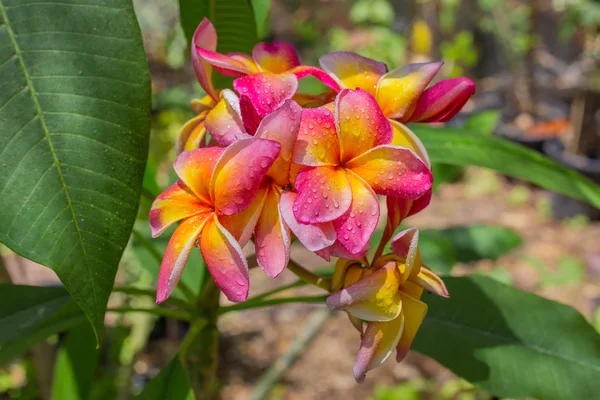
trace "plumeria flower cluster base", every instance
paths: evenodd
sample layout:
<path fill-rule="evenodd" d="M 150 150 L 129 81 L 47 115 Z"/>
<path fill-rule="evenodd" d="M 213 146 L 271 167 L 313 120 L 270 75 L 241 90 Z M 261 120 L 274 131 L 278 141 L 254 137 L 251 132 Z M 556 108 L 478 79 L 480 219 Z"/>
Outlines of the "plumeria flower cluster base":
<path fill-rule="evenodd" d="M 149 220 L 154 238 L 179 221 L 171 237 L 162 262 L 158 281 L 157 303 L 166 300 L 177 285 L 193 247 L 198 247 L 215 282 L 231 302 L 246 301 L 249 288 L 248 263 L 242 249 L 251 239 L 255 244 L 258 266 L 275 279 L 289 263 L 291 241 L 296 240 L 323 259 L 338 257 L 327 306 L 346 311 L 363 338 L 353 373 L 359 383 L 367 371 L 379 365 L 396 349 L 398 361 L 405 356 L 426 312 L 426 305 L 419 300 L 424 289 L 442 296 L 449 296 L 442 281 L 421 263 L 416 228 L 394 234 L 402 220 L 429 205 L 433 179 L 426 149 L 404 122 L 446 122 L 454 116 L 474 92 L 474 83 L 466 78 L 445 79 L 429 86 L 442 64 L 437 62 L 410 65 L 390 71 L 385 64 L 347 52 L 337 52 L 320 57 L 320 68 L 301 65 L 295 49 L 288 42 L 258 43 L 250 54 L 217 54 L 217 35 L 211 23 L 204 18 L 194 36 L 191 56 L 197 77 L 207 96 L 191 103 L 197 115 L 182 127 L 175 146 L 178 156 L 173 165 L 179 179 L 154 200 Z M 381 243 L 370 263 L 367 258 L 371 239 L 381 215 L 380 196 L 386 199 L 387 222 Z M 298 93 L 298 80 L 310 75 L 323 82 L 327 90 L 317 96 Z M 216 89 L 212 83 L 212 72 L 235 77 L 232 89 Z M 382 250 L 391 238 L 393 254 L 382 254 Z"/>

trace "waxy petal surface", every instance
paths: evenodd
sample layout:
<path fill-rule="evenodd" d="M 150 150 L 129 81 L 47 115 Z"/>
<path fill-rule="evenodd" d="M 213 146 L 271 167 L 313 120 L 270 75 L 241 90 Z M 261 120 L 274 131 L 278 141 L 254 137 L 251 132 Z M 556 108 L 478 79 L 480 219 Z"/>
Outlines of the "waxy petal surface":
<path fill-rule="evenodd" d="M 411 200 L 404 198 L 389 196 L 386 197 L 388 227 L 385 228 L 391 230 L 390 237 L 404 219 L 421 211 L 430 204 L 432 193 L 431 188 L 427 193 L 416 200 Z"/>
<path fill-rule="evenodd" d="M 397 346 L 396 361 L 399 362 L 405 358 L 420 327 L 425 317 L 428 308 L 426 304 L 420 301 L 415 299 L 401 292 L 403 308 L 402 312 L 404 319 L 404 326 L 402 334 Z"/>
<path fill-rule="evenodd" d="M 250 65 L 237 57 L 233 57 L 225 55 L 195 45 L 195 47 L 197 54 L 203 61 L 211 65 L 223 75 L 236 77 L 256 73 L 258 72 L 257 67 Z"/>
<path fill-rule="evenodd" d="M 350 89 L 361 88 L 369 92 L 370 94 L 375 95 L 378 81 L 387 72 L 387 68 L 385 64 L 359 55 L 351 52 L 333 52 L 323 56 L 319 60 L 321 68 L 334 78 L 341 87 Z"/>
<path fill-rule="evenodd" d="M 298 239 L 308 250 L 313 252 L 321 250 L 332 245 L 336 239 L 336 233 L 331 222 L 311 224 L 304 224 L 299 222 L 294 215 L 293 210 L 294 202 L 296 198 L 296 193 L 285 191 L 281 196 L 279 207 L 281 216 L 286 224 Z"/>
<path fill-rule="evenodd" d="M 215 147 L 209 148 L 202 148 L 180 154 L 176 159 L 174 163 L 174 168 L 178 176 L 183 182 L 199 199 L 208 204 L 213 204 L 213 198 L 210 191 L 211 179 L 212 174 L 217 162 L 226 149 Z"/>
<path fill-rule="evenodd" d="M 253 200 L 267 172 L 278 156 L 280 148 L 280 144 L 274 141 L 256 138 L 250 138 L 237 141 L 226 148 L 215 166 L 211 181 L 211 187 L 216 211 L 218 215 L 230 215 L 238 213 L 246 209 Z"/>
<path fill-rule="evenodd" d="M 352 193 L 352 202 L 347 212 L 333 221 L 334 226 L 336 230 L 338 240 L 347 251 L 351 254 L 359 254 L 368 243 L 377 225 L 380 213 L 379 202 L 376 195 L 367 183 L 350 171 L 347 171 L 347 177 L 351 187 Z"/>
<path fill-rule="evenodd" d="M 254 136 L 261 122 L 261 118 L 258 113 L 248 96 L 242 95 L 239 99 L 240 113 L 243 124 L 248 134 Z"/>
<path fill-rule="evenodd" d="M 404 325 L 404 317 L 402 313 L 395 319 L 388 322 L 369 322 L 361 341 L 361 345 L 353 369 L 354 377 L 358 383 L 362 383 L 367 372 L 377 367 L 387 360 L 397 346 L 403 333 Z"/>
<path fill-rule="evenodd" d="M 338 239 L 332 245 L 324 249 L 315 252 L 315 254 L 322 258 L 328 262 L 330 261 L 330 257 L 335 257 L 347 259 L 358 260 L 362 259 L 371 248 L 370 243 L 367 243 L 363 249 L 359 253 L 353 254 L 348 251 L 340 242 Z"/>
<path fill-rule="evenodd" d="M 286 100 L 284 104 L 278 109 L 264 118 L 257 130 L 255 137 L 272 140 L 277 142 L 282 146 L 278 157 L 269 170 L 267 175 L 275 181 L 279 186 L 284 186 L 290 183 L 289 178 L 289 174 L 290 166 L 299 131 L 301 120 L 302 109 L 298 104 L 291 100 Z"/>
<path fill-rule="evenodd" d="M 153 202 L 150 212 L 149 221 L 151 228 L 153 237 L 156 237 L 163 233 L 169 226 L 182 219 L 211 211 L 211 207 L 203 202 L 188 189 L 181 181 L 177 181 L 158 196 Z"/>
<path fill-rule="evenodd" d="M 278 188 L 271 186 L 268 191 L 265 204 L 255 229 L 255 244 L 258 264 L 270 277 L 274 278 L 278 276 L 288 264 L 290 255 L 291 238 L 289 228 L 284 224 L 279 211 L 279 205 L 281 192 Z"/>
<path fill-rule="evenodd" d="M 293 155 L 293 161 L 298 164 L 309 166 L 338 165 L 340 161 L 339 143 L 335 127 L 335 122 L 333 113 L 325 108 L 319 107 L 320 108 L 304 109 L 302 111 L 301 122 L 297 140 Z"/>
<path fill-rule="evenodd" d="M 454 78 L 440 81 L 424 91 L 417 102 L 414 111 L 410 117 L 410 121 L 427 123 L 430 122 L 446 122 L 455 116 L 462 108 L 468 100 L 475 92 L 475 83 L 467 78 Z"/>
<path fill-rule="evenodd" d="M 338 94 L 335 104 L 335 119 L 340 146 L 341 162 L 344 163 L 379 145 L 391 143 L 393 135 L 391 124 L 383 114 L 373 96 L 361 89 L 353 90 L 344 89 Z"/>
<path fill-rule="evenodd" d="M 418 245 L 419 232 L 417 228 L 410 228 L 400 232 L 393 238 L 392 238 L 390 247 L 393 252 L 400 257 L 405 259 L 405 267 L 403 271 L 402 282 L 406 281 L 407 279 L 415 277 L 419 274 L 422 264 L 419 246 Z"/>
<path fill-rule="evenodd" d="M 429 62 L 431 63 L 414 64 L 408 65 L 391 71 L 382 77 L 378 85 L 376 98 L 386 116 L 390 118 L 399 119 L 403 122 L 405 117 L 409 117 L 412 113 L 416 105 L 417 101 L 435 75 L 442 66 L 443 62 Z"/>
<path fill-rule="evenodd" d="M 200 147 L 200 145 L 205 137 L 206 131 L 204 124 L 207 112 L 203 112 L 185 123 L 178 133 L 175 144 L 175 150 L 177 155 L 185 151 L 190 151 Z"/>
<path fill-rule="evenodd" d="M 292 73 L 299 79 L 301 79 L 309 75 L 314 77 L 319 80 L 324 84 L 336 92 L 340 92 L 341 88 L 335 79 L 334 79 L 324 71 L 318 68 L 310 66 L 300 65 L 287 72 Z"/>
<path fill-rule="evenodd" d="M 216 51 L 217 43 L 217 35 L 213 25 L 207 18 L 204 18 L 197 28 L 192 39 L 191 56 L 192 64 L 197 78 L 201 86 L 210 97 L 215 100 L 219 100 L 212 83 L 212 65 L 201 57 L 197 50 L 199 48 L 214 52 Z"/>
<path fill-rule="evenodd" d="M 352 190 L 344 169 L 339 167 L 322 166 L 324 167 L 306 167 L 300 171 L 296 177 L 295 186 L 298 194 L 294 203 L 293 210 L 295 216 L 298 221 L 302 223 L 313 223 L 328 222 L 340 217 L 349 209 L 352 201 Z"/>
<path fill-rule="evenodd" d="M 415 200 L 424 195 L 432 187 L 433 177 L 430 170 L 420 158 L 413 152 L 406 148 L 389 145 L 376 147 L 348 162 L 345 166 L 366 181 L 376 193 L 388 196 L 402 197 Z"/>
<path fill-rule="evenodd" d="M 268 190 L 268 184 L 264 181 L 253 200 L 247 208 L 240 212 L 232 215 L 223 215 L 219 216 L 219 221 L 228 232 L 230 232 L 242 248 L 248 243 L 254 231 L 264 207 Z"/>
<path fill-rule="evenodd" d="M 419 271 L 418 275 L 410 280 L 416 283 L 423 288 L 431 293 L 433 293 L 443 297 L 449 297 L 448 291 L 444 283 L 441 278 L 434 273 L 434 272 L 423 266 L 422 266 Z"/>
<path fill-rule="evenodd" d="M 230 90 L 226 89 L 221 92 L 221 99 L 213 109 L 208 113 L 204 124 L 207 130 L 218 144 L 222 146 L 227 146 L 238 140 L 251 137 L 247 133 L 241 117 L 240 104 L 238 97 Z"/>
<path fill-rule="evenodd" d="M 257 65 L 260 67 L 263 72 L 269 72 L 278 74 L 283 73 L 295 67 L 300 65 L 300 62 L 294 46 L 289 43 L 283 42 L 278 42 L 268 43 L 262 42 L 255 45 L 252 51 L 252 56 Z"/>
<path fill-rule="evenodd" d="M 390 144 L 396 146 L 405 147 L 415 152 L 428 167 L 431 168 L 430 160 L 426 148 L 418 137 L 405 125 L 399 122 L 392 120 L 390 120 L 393 130 L 393 138 Z"/>
<path fill-rule="evenodd" d="M 190 252 L 207 223 L 213 218 L 213 213 L 207 213 L 185 219 L 176 229 L 170 239 L 161 263 L 157 287 L 157 291 L 156 304 L 160 303 L 168 298 L 175 288 L 182 274 Z"/>
<path fill-rule="evenodd" d="M 234 88 L 240 95 L 248 97 L 261 118 L 269 114 L 281 106 L 286 100 L 291 99 L 297 90 L 298 82 L 296 76 L 290 73 L 276 74 L 265 72 L 242 77 L 237 79 L 233 83 Z"/>
<path fill-rule="evenodd" d="M 204 261 L 216 284 L 223 292 L 230 301 L 239 302 L 246 300 L 249 288 L 249 278 L 247 262 L 240 246 L 233 236 L 220 224 L 218 219 L 215 215 L 213 220 L 209 221 L 203 230 L 200 237 L 200 247 Z"/>
<path fill-rule="evenodd" d="M 356 317 L 366 321 L 389 321 L 398 317 L 402 308 L 402 303 L 399 288 L 401 276 L 400 272 L 394 262 L 390 262 L 383 267 L 364 277 L 357 282 L 335 293 L 327 298 L 326 302 L 329 308 L 336 310 L 343 310 L 351 314 Z"/>

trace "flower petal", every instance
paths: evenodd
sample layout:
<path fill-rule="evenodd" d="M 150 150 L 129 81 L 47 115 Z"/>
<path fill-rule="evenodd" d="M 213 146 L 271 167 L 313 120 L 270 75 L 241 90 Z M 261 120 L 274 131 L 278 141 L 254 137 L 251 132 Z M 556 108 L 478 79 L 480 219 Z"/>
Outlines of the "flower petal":
<path fill-rule="evenodd" d="M 389 321 L 395 318 L 400 314 L 401 308 L 401 299 L 399 289 L 401 274 L 395 262 L 390 262 L 383 267 L 364 277 L 357 282 L 333 294 L 327 298 L 326 302 L 329 308 L 333 310 L 343 310 L 358 318 L 368 321 Z"/>
<path fill-rule="evenodd" d="M 419 246 L 418 245 L 419 232 L 417 228 L 410 228 L 400 232 L 392 239 L 390 247 L 393 252 L 400 257 L 405 258 L 405 267 L 402 272 L 402 280 L 403 282 L 410 278 L 416 277 L 420 272 L 422 263 Z"/>
<path fill-rule="evenodd" d="M 295 187 L 298 194 L 294 203 L 293 210 L 295 216 L 298 221 L 302 223 L 313 223 L 328 222 L 340 217 L 349 209 L 352 201 L 352 190 L 344 169 L 339 167 L 321 166 L 323 167 L 306 167 L 299 172 L 295 181 Z"/>
<path fill-rule="evenodd" d="M 346 167 L 366 181 L 376 193 L 383 195 L 417 199 L 425 194 L 432 187 L 433 177 L 431 172 L 421 159 L 417 157 L 415 153 L 406 148 L 389 145 L 383 145 L 374 148 L 347 163 Z"/>
<path fill-rule="evenodd" d="M 212 79 L 212 69 L 211 64 L 203 59 L 198 53 L 197 48 L 205 49 L 212 52 L 216 52 L 217 42 L 217 35 L 213 25 L 207 18 L 204 18 L 197 28 L 192 39 L 191 56 L 192 64 L 197 78 L 201 86 L 208 95 L 214 100 L 218 100 L 217 94 L 213 86 Z"/>
<path fill-rule="evenodd" d="M 238 140 L 251 137 L 247 133 L 241 117 L 240 102 L 237 96 L 230 90 L 226 89 L 221 92 L 221 99 L 212 110 L 208 113 L 204 124 L 207 130 L 218 144 L 222 146 L 226 146 Z"/>
<path fill-rule="evenodd" d="M 443 297 L 449 297 L 449 293 L 442 279 L 433 272 L 424 266 L 421 266 L 418 275 L 411 280 L 416 283 L 423 288 L 428 291 Z"/>
<path fill-rule="evenodd" d="M 222 155 L 225 149 L 217 147 L 210 147 L 197 149 L 180 154 L 176 159 L 174 163 L 174 168 L 178 176 L 191 191 L 204 202 L 208 204 L 213 204 L 213 202 L 210 190 L 211 175 L 218 160 Z"/>
<path fill-rule="evenodd" d="M 431 188 L 427 193 L 416 200 L 411 200 L 404 198 L 389 196 L 386 197 L 387 213 L 387 218 L 386 233 L 384 236 L 391 238 L 396 229 L 404 219 L 421 211 L 430 203 L 432 194 Z"/>
<path fill-rule="evenodd" d="M 379 202 L 376 195 L 367 183 L 353 173 L 348 171 L 347 176 L 352 192 L 352 202 L 347 212 L 332 222 L 336 231 L 338 240 L 350 254 L 359 254 L 369 241 L 377 225 L 380 213 Z"/>
<path fill-rule="evenodd" d="M 192 99 L 190 103 L 191 105 L 192 110 L 197 113 L 200 113 L 204 111 L 210 111 L 215 106 L 217 101 L 211 97 L 211 96 L 207 95 L 200 99 Z"/>
<path fill-rule="evenodd" d="M 220 54 L 213 50 L 206 49 L 199 46 L 194 46 L 198 57 L 203 61 L 211 65 L 220 73 L 227 76 L 239 77 L 250 74 L 257 73 L 258 69 L 253 65 L 238 57 L 234 57 L 227 55 Z M 194 57 L 194 53 L 192 53 L 192 57 Z"/>
<path fill-rule="evenodd" d="M 315 251 L 315 254 L 322 258 L 328 262 L 330 261 L 330 257 L 335 257 L 347 259 L 357 260 L 361 260 L 371 248 L 370 243 L 367 243 L 363 249 L 359 252 L 355 254 L 350 253 L 340 242 L 338 239 L 332 245 L 319 251 Z"/>
<path fill-rule="evenodd" d="M 266 201 L 266 197 L 268 192 L 268 184 L 264 181 L 249 206 L 241 212 L 231 215 L 223 215 L 219 216 L 219 221 L 228 232 L 230 232 L 242 248 L 248 243 L 254 231 Z"/>
<path fill-rule="evenodd" d="M 331 291 L 336 292 L 342 289 L 345 285 L 347 281 L 346 276 L 349 275 L 356 277 L 350 284 L 357 282 L 362 276 L 365 270 L 362 266 L 361 262 L 354 260 L 344 259 L 340 258 L 336 263 L 333 275 L 331 279 Z"/>
<path fill-rule="evenodd" d="M 399 362 L 403 360 L 408 352 L 412 343 L 425 316 L 428 308 L 427 304 L 415 299 L 408 295 L 401 293 L 402 301 L 402 312 L 404 319 L 404 328 L 399 342 L 396 348 L 396 361 Z"/>
<path fill-rule="evenodd" d="M 428 63 L 412 64 L 398 68 L 384 75 L 379 82 L 376 98 L 386 116 L 390 118 L 397 118 L 403 121 L 411 115 L 419 98 L 429 83 L 444 63 L 440 62 L 430 62 Z"/>
<path fill-rule="evenodd" d="M 393 130 L 393 138 L 391 142 L 392 145 L 397 146 L 405 147 L 415 152 L 425 163 L 430 169 L 431 165 L 429 157 L 425 147 L 421 141 L 408 127 L 401 123 L 393 120 L 390 120 Z"/>
<path fill-rule="evenodd" d="M 185 151 L 190 151 L 194 149 L 199 148 L 206 133 L 204 122 L 207 112 L 202 112 L 202 113 L 191 119 L 183 125 L 178 133 L 175 144 L 175 149 L 177 155 Z"/>
<path fill-rule="evenodd" d="M 387 72 L 387 68 L 385 64 L 359 55 L 351 52 L 332 52 L 319 58 L 319 62 L 322 69 L 335 79 L 341 88 L 347 88 L 351 89 L 360 88 L 375 96 L 378 80 Z"/>
<path fill-rule="evenodd" d="M 293 213 L 293 205 L 297 195 L 293 192 L 285 191 L 281 196 L 279 207 L 281 216 L 286 224 L 298 239 L 308 250 L 313 252 L 321 250 L 333 244 L 336 239 L 336 234 L 331 222 L 311 224 L 305 224 L 298 222 Z"/>
<path fill-rule="evenodd" d="M 257 129 L 255 137 L 259 138 L 268 139 L 278 142 L 281 146 L 279 156 L 270 169 L 267 175 L 282 187 L 290 183 L 289 174 L 292 157 L 296 143 L 301 121 L 302 108 L 298 104 L 291 100 L 286 100 L 284 104 L 278 109 L 264 118 Z"/>
<path fill-rule="evenodd" d="M 312 76 L 319 80 L 324 84 L 336 92 L 339 92 L 341 89 L 338 83 L 329 75 L 324 71 L 318 68 L 310 66 L 301 65 L 287 71 L 294 74 L 299 80 L 307 76 Z"/>
<path fill-rule="evenodd" d="M 300 129 L 293 155 L 293 161 L 298 164 L 309 166 L 338 165 L 340 161 L 339 146 L 338 138 L 335 128 L 335 122 L 333 113 L 322 107 L 317 108 L 302 109 Z"/>
<path fill-rule="evenodd" d="M 353 369 L 354 377 L 358 383 L 363 383 L 367 372 L 377 367 L 387 360 L 400 341 L 404 328 L 404 317 L 401 313 L 398 317 L 391 321 L 385 322 L 369 322 L 362 338 L 361 343 Z"/>
<path fill-rule="evenodd" d="M 253 59 L 263 72 L 269 72 L 277 74 L 283 73 L 295 67 L 300 65 L 300 62 L 294 46 L 286 42 L 278 42 L 270 43 L 262 42 L 255 45 L 252 51 Z"/>
<path fill-rule="evenodd" d="M 176 229 L 170 239 L 161 263 L 157 287 L 157 292 L 156 303 L 159 304 L 168 298 L 175 288 L 182 274 L 190 252 L 207 223 L 213 218 L 213 213 L 205 213 L 200 215 L 195 216 L 185 219 Z"/>
<path fill-rule="evenodd" d="M 255 244 L 258 264 L 270 277 L 274 278 L 278 276 L 288 264 L 290 255 L 291 238 L 289 228 L 284 224 L 279 211 L 279 205 L 281 193 L 280 189 L 272 185 L 267 194 L 265 205 L 258 221 L 255 232 Z"/>
<path fill-rule="evenodd" d="M 255 108 L 248 96 L 242 95 L 239 100 L 239 103 L 241 118 L 244 126 L 249 135 L 255 135 L 256 132 L 261 121 L 261 118 Z"/>
<path fill-rule="evenodd" d="M 424 91 L 417 101 L 414 111 L 410 117 L 410 121 L 427 123 L 432 122 L 446 122 L 455 116 L 462 108 L 468 100 L 475 92 L 475 83 L 467 78 L 454 78 L 440 81 Z"/>
<path fill-rule="evenodd" d="M 211 189 L 213 196 L 215 208 L 218 215 L 230 215 L 238 213 L 247 208 L 253 200 L 267 172 L 278 156 L 280 149 L 280 144 L 274 141 L 256 138 L 250 138 L 237 141 L 227 147 L 215 166 L 211 181 Z"/>
<path fill-rule="evenodd" d="M 296 76 L 290 73 L 276 74 L 265 72 L 246 76 L 236 79 L 233 83 L 234 89 L 241 95 L 248 96 L 252 104 L 261 118 L 269 114 L 281 106 L 286 99 L 291 99 L 297 90 L 298 82 Z"/>
<path fill-rule="evenodd" d="M 200 238 L 200 248 L 204 260 L 208 269 L 217 285 L 223 292 L 230 301 L 239 302 L 246 300 L 249 288 L 249 278 L 247 262 L 243 254 L 242 249 L 235 239 L 220 223 L 216 215 L 214 219 L 208 223 L 202 231 Z"/>
<path fill-rule="evenodd" d="M 346 162 L 358 156 L 376 146 L 390 143 L 393 136 L 393 131 L 390 123 L 381 111 L 373 96 L 361 89 L 354 90 L 344 89 L 338 94 L 335 104 L 335 119 L 340 146 L 341 158 L 341 162 Z"/>
<path fill-rule="evenodd" d="M 203 202 L 188 189 L 181 181 L 177 181 L 163 192 L 153 201 L 150 212 L 149 220 L 152 232 L 152 236 L 156 237 L 163 233 L 167 228 L 179 220 L 210 211 L 210 206 Z"/>

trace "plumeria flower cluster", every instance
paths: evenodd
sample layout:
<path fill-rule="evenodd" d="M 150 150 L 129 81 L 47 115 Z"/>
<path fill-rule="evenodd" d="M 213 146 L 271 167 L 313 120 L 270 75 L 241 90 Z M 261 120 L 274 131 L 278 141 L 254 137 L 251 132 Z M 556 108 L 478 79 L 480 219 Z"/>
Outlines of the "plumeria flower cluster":
<path fill-rule="evenodd" d="M 448 297 L 443 281 L 421 263 L 416 228 L 393 234 L 403 220 L 429 205 L 433 179 L 426 149 L 404 122 L 446 122 L 454 116 L 474 92 L 474 83 L 466 78 L 445 79 L 429 86 L 442 64 L 437 62 L 411 65 L 389 71 L 384 64 L 350 52 L 336 52 L 320 57 L 320 68 L 301 65 L 293 45 L 281 42 L 256 44 L 251 55 L 238 53 L 218 54 L 216 32 L 212 24 L 205 18 L 195 33 L 191 50 L 194 69 L 207 97 L 191 102 L 197 115 L 183 126 L 177 138 L 174 169 L 180 179 L 156 198 L 151 209 L 150 222 L 154 238 L 179 221 L 167 247 L 160 269 L 157 292 L 157 303 L 166 300 L 177 285 L 193 247 L 198 247 L 215 282 L 230 301 L 239 302 L 246 300 L 249 288 L 249 266 L 242 249 L 251 239 L 254 243 L 258 266 L 275 279 L 289 264 L 291 243 L 295 239 L 322 258 L 339 257 L 327 301 L 328 307 L 346 311 L 363 338 L 354 370 L 356 381 L 362 381 L 367 371 L 382 363 L 396 348 L 398 361 L 406 354 L 426 312 L 426 305 L 419 300 L 424 289 Z M 387 201 L 387 222 L 383 237 L 370 263 L 367 259 L 371 239 L 381 216 L 381 197 Z M 316 97 L 297 93 L 298 80 L 310 75 L 323 82 L 327 90 Z M 212 82 L 213 72 L 234 77 L 233 88 L 216 90 Z M 381 254 L 391 238 L 392 254 Z"/>

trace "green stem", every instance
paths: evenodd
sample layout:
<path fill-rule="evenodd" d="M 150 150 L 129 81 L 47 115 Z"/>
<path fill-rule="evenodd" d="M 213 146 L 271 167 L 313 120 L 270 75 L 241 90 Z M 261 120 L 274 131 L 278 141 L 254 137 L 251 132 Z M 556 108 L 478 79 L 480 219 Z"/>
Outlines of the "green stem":
<path fill-rule="evenodd" d="M 276 288 L 253 297 L 246 300 L 246 302 L 254 302 L 260 300 L 262 300 L 273 295 L 289 289 L 290 289 L 307 285 L 306 281 L 300 280 L 296 281 L 296 282 Z"/>
<path fill-rule="evenodd" d="M 156 292 L 151 289 L 145 289 L 133 287 L 113 287 L 113 292 L 136 296 L 147 296 L 152 298 L 156 298 Z M 188 303 L 182 300 L 178 299 L 174 297 L 169 297 L 165 302 L 165 304 L 169 304 L 173 306 L 181 308 L 188 311 L 190 307 Z"/>
<path fill-rule="evenodd" d="M 143 312 L 160 316 L 186 321 L 191 321 L 191 316 L 189 313 L 181 311 L 158 307 L 154 308 L 145 308 L 123 307 L 118 307 L 114 308 L 108 308 L 107 312 L 123 313 L 134 312 Z"/>
<path fill-rule="evenodd" d="M 331 279 L 323 277 L 312 272 L 303 267 L 290 259 L 287 268 L 289 270 L 296 275 L 301 279 L 306 282 L 313 285 L 320 287 L 329 292 L 331 287 Z"/>
<path fill-rule="evenodd" d="M 151 255 L 155 259 L 160 266 L 162 262 L 162 255 L 156 249 L 140 232 L 135 229 L 134 228 L 132 232 L 134 237 Z M 179 281 L 178 286 L 182 292 L 190 302 L 194 301 L 195 297 L 196 297 L 189 287 L 182 281 Z"/>
<path fill-rule="evenodd" d="M 324 303 L 327 297 L 328 296 L 302 296 L 281 298 L 269 299 L 252 303 L 248 301 L 231 306 L 221 307 L 218 312 L 220 315 L 232 311 L 236 311 L 254 308 L 270 306 L 287 303 Z"/>

